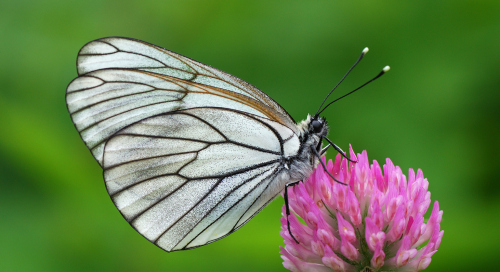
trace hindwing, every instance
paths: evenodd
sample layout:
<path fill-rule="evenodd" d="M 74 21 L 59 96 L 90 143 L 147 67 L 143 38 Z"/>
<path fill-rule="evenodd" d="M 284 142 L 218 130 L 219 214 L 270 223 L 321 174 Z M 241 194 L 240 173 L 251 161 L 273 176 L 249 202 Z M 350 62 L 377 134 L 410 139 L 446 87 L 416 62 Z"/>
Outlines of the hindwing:
<path fill-rule="evenodd" d="M 294 136 L 285 140 L 275 127 L 281 126 L 281 132 L 287 132 L 287 128 L 277 123 L 269 126 L 270 121 L 246 113 L 220 108 L 198 108 L 163 114 L 145 119 L 123 129 L 114 135 L 105 145 L 103 164 L 106 187 L 113 201 L 124 217 L 136 230 L 149 240 L 167 251 L 187 249 L 210 243 L 231 233 L 248 221 L 278 194 L 283 188 L 284 184 L 277 184 L 277 177 L 283 169 L 282 164 L 283 149 L 284 144 L 293 142 Z"/>

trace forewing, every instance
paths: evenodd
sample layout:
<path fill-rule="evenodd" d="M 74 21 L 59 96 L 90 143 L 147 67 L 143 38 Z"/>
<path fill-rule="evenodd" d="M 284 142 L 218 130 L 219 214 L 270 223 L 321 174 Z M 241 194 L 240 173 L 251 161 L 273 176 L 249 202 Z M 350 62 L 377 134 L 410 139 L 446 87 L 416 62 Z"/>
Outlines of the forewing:
<path fill-rule="evenodd" d="M 167 251 L 172 251 L 192 248 L 212 242 L 233 232 L 244 224 L 276 196 L 283 188 L 282 180 L 278 178 L 282 170 L 281 159 L 285 151 L 283 146 L 288 140 L 283 137 L 294 134 L 288 128 L 277 123 L 272 123 L 267 119 L 238 111 L 216 108 L 197 108 L 162 114 L 145 119 L 119 131 L 105 144 L 103 165 L 106 187 L 113 201 L 124 217 L 136 230 L 149 240 Z"/>
<path fill-rule="evenodd" d="M 82 138 L 98 162 L 102 165 L 103 146 L 110 136 L 125 127 L 149 117 L 178 110 L 200 107 L 221 107 L 243 111 L 272 120 L 288 127 L 295 132 L 295 123 L 285 110 L 267 95 L 244 81 L 226 73 L 170 51 L 145 42 L 126 38 L 112 37 L 91 41 L 80 50 L 77 61 L 78 78 L 72 81 L 67 89 L 67 105 L 73 121 Z"/>

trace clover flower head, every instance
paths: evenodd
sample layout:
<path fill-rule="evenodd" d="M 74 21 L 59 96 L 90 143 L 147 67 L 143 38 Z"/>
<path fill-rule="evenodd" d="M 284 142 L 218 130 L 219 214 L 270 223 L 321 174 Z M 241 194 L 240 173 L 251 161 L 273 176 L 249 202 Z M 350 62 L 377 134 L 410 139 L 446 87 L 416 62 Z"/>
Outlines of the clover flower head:
<path fill-rule="evenodd" d="M 283 206 L 282 229 L 280 233 L 284 239 L 285 247 L 281 247 L 281 251 L 284 267 L 292 271 L 418 271 L 428 268 L 432 257 L 439 247 L 444 231 L 439 230 L 443 212 L 439 210 L 439 203 L 435 200 L 429 220 L 424 220 L 424 215 L 431 204 L 430 193 L 428 189 L 429 184 L 420 169 L 415 173 L 413 169 L 409 169 L 408 178 L 388 158 L 382 168 L 375 160 L 370 166 L 366 151 L 356 155 L 350 146 L 350 154 L 357 162 L 351 163 L 337 155 L 335 162 L 323 160 L 327 166 L 327 170 L 337 179 L 347 185 L 336 182 L 326 173 L 320 164 L 308 179 L 288 189 L 289 206 L 292 212 L 288 218 L 291 232 L 299 244 L 290 236 L 287 225 L 286 210 Z"/>

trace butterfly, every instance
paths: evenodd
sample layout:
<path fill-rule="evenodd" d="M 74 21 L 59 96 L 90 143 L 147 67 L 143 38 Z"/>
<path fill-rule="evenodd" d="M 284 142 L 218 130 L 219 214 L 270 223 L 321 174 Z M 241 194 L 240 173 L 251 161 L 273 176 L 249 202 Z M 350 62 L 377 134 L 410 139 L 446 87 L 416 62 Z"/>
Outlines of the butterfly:
<path fill-rule="evenodd" d="M 119 37 L 106 37 L 89 42 L 78 52 L 77 63 L 78 76 L 67 86 L 66 103 L 72 120 L 82 139 L 102 168 L 106 188 L 113 202 L 128 223 L 146 239 L 168 252 L 194 248 L 216 241 L 239 229 L 261 210 L 287 186 L 306 179 L 321 161 L 320 157 L 331 145 L 345 156 L 343 151 L 326 138 L 328 131 L 326 120 L 317 113 L 298 123 L 273 99 L 247 82 L 214 68 L 160 47 L 138 40 Z M 330 143 L 325 147 L 321 146 L 323 138 Z"/>

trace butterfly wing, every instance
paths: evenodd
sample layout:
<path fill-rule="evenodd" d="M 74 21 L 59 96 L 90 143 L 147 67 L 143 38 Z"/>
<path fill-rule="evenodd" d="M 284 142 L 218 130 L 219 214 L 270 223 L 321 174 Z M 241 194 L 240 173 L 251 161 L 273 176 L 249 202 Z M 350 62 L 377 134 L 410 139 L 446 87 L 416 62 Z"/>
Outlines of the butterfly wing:
<path fill-rule="evenodd" d="M 69 84 L 66 97 L 67 105 L 73 121 L 83 140 L 101 166 L 104 144 L 113 134 L 125 127 L 148 117 L 163 113 L 203 106 L 211 106 L 235 109 L 271 119 L 295 130 L 295 123 L 286 111 L 268 96 L 253 86 L 231 75 L 170 51 L 145 42 L 126 38 L 110 37 L 96 40 L 88 43 L 80 50 L 77 61 L 78 77 Z"/>
<path fill-rule="evenodd" d="M 104 170 L 105 183 L 111 198 L 126 220 L 140 233 L 149 240 L 167 251 L 187 249 L 203 245 L 224 237 L 242 226 L 276 196 L 287 182 L 283 159 L 297 154 L 300 146 L 294 122 L 284 109 L 266 95 L 246 82 L 206 65 L 144 42 L 122 38 L 105 38 L 88 43 L 82 49 L 77 60 L 79 77 L 71 82 L 67 91 L 67 105 L 73 121 L 82 138 Z"/>
<path fill-rule="evenodd" d="M 127 221 L 140 233 L 149 240 L 167 251 L 186 249 L 206 244 L 221 238 L 236 230 L 263 208 L 283 187 L 279 188 L 273 183 L 282 170 L 281 163 L 282 152 L 281 135 L 269 124 L 269 120 L 233 110 L 217 108 L 197 108 L 163 114 L 140 121 L 120 131 L 104 147 L 104 178 L 110 196 Z M 267 143 L 258 142 L 265 138 Z M 281 126 L 275 122 L 274 126 Z"/>

